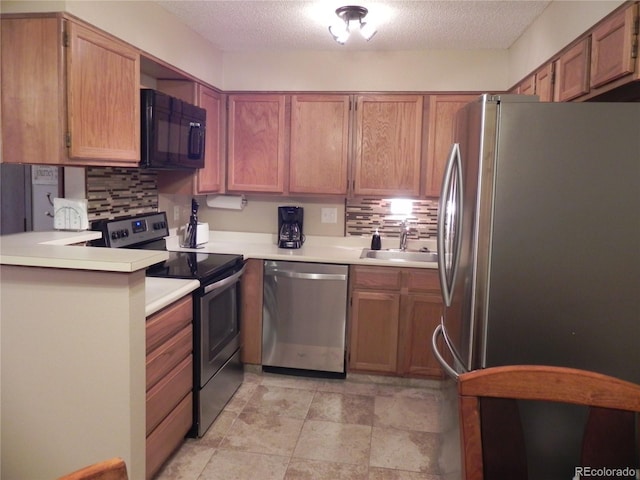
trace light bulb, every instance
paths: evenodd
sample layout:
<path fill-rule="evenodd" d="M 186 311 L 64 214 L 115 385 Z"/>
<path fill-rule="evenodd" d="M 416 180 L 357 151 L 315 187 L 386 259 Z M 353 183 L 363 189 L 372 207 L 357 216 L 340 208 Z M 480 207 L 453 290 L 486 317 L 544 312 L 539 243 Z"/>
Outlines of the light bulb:
<path fill-rule="evenodd" d="M 348 39 L 350 34 L 347 24 L 343 22 L 340 22 L 335 25 L 329 26 L 329 30 L 335 41 L 341 44 L 345 44 Z"/>
<path fill-rule="evenodd" d="M 367 41 L 371 40 L 373 37 L 377 32 L 376 28 L 370 23 L 366 22 L 363 22 L 360 27 L 360 32 L 363 38 Z"/>

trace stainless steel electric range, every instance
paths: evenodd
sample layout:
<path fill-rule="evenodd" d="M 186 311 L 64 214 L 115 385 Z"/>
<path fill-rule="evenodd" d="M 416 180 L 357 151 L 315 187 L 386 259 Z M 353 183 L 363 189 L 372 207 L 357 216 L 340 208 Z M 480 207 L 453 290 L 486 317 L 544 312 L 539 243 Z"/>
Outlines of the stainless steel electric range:
<path fill-rule="evenodd" d="M 168 260 L 149 267 L 146 276 L 166 278 L 197 279 L 201 286 L 193 292 L 194 350 L 194 405 L 193 425 L 189 433 L 191 437 L 202 437 L 243 381 L 243 369 L 240 360 L 240 280 L 245 268 L 242 255 L 207 253 L 184 251 L 176 252 L 170 251 Z M 92 229 L 102 231 L 102 239 L 94 242 L 95 246 L 160 250 L 166 250 L 166 238 L 169 234 L 165 211 L 111 220 L 94 222 Z"/>

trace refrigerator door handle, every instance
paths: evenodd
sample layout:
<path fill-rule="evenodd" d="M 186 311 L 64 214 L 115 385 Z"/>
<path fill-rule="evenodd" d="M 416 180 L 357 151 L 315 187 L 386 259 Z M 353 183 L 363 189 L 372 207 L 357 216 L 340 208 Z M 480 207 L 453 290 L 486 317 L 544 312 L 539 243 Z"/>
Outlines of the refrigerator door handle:
<path fill-rule="evenodd" d="M 446 307 L 450 307 L 458 268 L 458 262 L 461 246 L 461 235 L 460 228 L 463 204 L 462 187 L 462 169 L 459 143 L 453 143 L 444 175 L 440 199 L 437 227 L 437 236 L 438 266 L 442 295 Z M 451 239 L 446 233 L 453 234 L 455 238 Z M 446 247 L 451 246 L 451 251 Z"/>
<path fill-rule="evenodd" d="M 442 324 L 441 324 L 436 327 L 432 336 L 432 350 L 435 357 L 439 364 L 440 364 L 447 375 L 456 380 L 459 375 L 451 365 L 449 365 L 440 352 L 437 343 L 438 337 L 442 336 L 445 340 L 445 342 L 451 351 L 445 335 L 444 336 Z"/>

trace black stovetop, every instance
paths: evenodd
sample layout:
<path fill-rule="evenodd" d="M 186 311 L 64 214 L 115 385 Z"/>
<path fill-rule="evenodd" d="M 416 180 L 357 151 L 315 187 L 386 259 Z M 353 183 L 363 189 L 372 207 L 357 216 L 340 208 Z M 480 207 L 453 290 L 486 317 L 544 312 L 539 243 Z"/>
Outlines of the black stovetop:
<path fill-rule="evenodd" d="M 195 279 L 200 280 L 201 284 L 208 283 L 225 277 L 230 275 L 241 268 L 243 264 L 243 259 L 242 255 L 228 254 L 185 252 L 178 252 L 170 251 L 168 260 L 152 266 L 147 269 L 146 275 L 152 277 L 191 279 Z"/>

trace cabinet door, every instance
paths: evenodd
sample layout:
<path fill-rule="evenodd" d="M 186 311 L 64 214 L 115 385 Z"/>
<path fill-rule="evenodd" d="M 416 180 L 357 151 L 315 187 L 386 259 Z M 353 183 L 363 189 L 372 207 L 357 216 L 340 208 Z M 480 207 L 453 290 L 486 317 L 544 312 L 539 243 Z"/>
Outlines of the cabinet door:
<path fill-rule="evenodd" d="M 223 170 L 222 139 L 222 127 L 221 116 L 222 110 L 221 105 L 222 99 L 219 93 L 209 88 L 199 85 L 198 88 L 198 105 L 206 110 L 207 114 L 207 119 L 205 137 L 205 167 L 197 170 L 197 178 L 196 193 L 200 194 L 213 193 L 220 193 L 224 191 L 223 176 Z"/>
<path fill-rule="evenodd" d="M 455 130 L 455 121 L 457 113 L 464 105 L 475 99 L 478 95 L 434 95 L 429 98 L 429 123 L 428 146 L 425 193 L 427 197 L 439 197 L 445 168 L 454 138 Z"/>
<path fill-rule="evenodd" d="M 349 127 L 349 95 L 293 95 L 291 101 L 291 131 L 289 181 L 289 192 L 294 193 L 347 194 L 347 170 Z"/>
<path fill-rule="evenodd" d="M 557 87 L 557 101 L 567 101 L 589 92 L 589 79 L 590 37 L 586 37 L 560 56 L 557 61 L 556 77 Z"/>
<path fill-rule="evenodd" d="M 591 70 L 591 87 L 597 87 L 623 76 L 635 72 L 635 60 L 633 50 L 634 37 L 637 32 L 637 25 L 638 5 L 634 4 L 612 16 L 593 30 L 592 35 Z"/>
<path fill-rule="evenodd" d="M 404 295 L 401 300 L 400 314 L 401 322 L 400 326 L 399 351 L 400 363 L 398 372 L 402 375 L 436 378 L 440 378 L 444 375 L 442 369 L 432 352 L 431 339 L 434 331 L 439 323 L 442 312 L 442 300 L 439 294 L 435 293 L 415 294 Z"/>
<path fill-rule="evenodd" d="M 2 136 L 2 161 L 14 163 L 62 163 L 66 157 L 64 138 L 66 127 L 64 96 L 65 85 L 64 81 L 62 37 L 62 21 L 58 18 L 2 18 L 0 32 L 2 84 L 1 92 Z"/>
<path fill-rule="evenodd" d="M 554 84 L 554 71 L 555 65 L 551 62 L 538 70 L 535 75 L 536 79 L 536 92 L 541 102 L 550 102 L 554 100 L 553 96 L 554 90 L 553 88 Z"/>
<path fill-rule="evenodd" d="M 349 345 L 349 369 L 384 373 L 395 373 L 397 369 L 398 319 L 400 295 L 395 293 L 367 291 L 353 291 L 352 296 L 351 312 L 350 319 L 351 323 Z"/>
<path fill-rule="evenodd" d="M 519 88 L 517 93 L 524 95 L 536 95 L 536 79 L 535 75 L 531 75 L 525 79 L 520 83 Z"/>
<path fill-rule="evenodd" d="M 100 165 L 137 164 L 140 159 L 140 62 L 139 53 L 131 47 L 121 42 L 78 24 L 68 21 L 69 51 L 67 61 L 67 108 L 69 131 L 69 160 L 84 159 L 100 160 Z"/>
<path fill-rule="evenodd" d="M 370 95 L 372 96 L 357 96 L 354 183 L 354 194 L 359 195 L 404 195 L 417 196 L 420 192 L 421 148 L 423 97 L 418 95 Z"/>
<path fill-rule="evenodd" d="M 242 95 L 229 95 L 228 148 L 228 185 L 228 191 L 284 193 L 285 159 L 285 95 Z"/>

